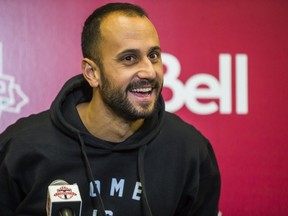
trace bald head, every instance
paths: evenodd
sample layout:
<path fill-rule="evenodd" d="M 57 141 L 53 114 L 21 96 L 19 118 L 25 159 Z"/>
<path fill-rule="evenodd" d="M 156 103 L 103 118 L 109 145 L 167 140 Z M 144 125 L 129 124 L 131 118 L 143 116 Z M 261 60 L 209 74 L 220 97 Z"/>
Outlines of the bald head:
<path fill-rule="evenodd" d="M 128 17 L 148 17 L 147 13 L 140 7 L 129 3 L 109 3 L 97 9 L 89 16 L 85 22 L 82 33 L 81 44 L 83 56 L 84 58 L 88 58 L 94 61 L 100 66 L 102 61 L 101 60 L 101 53 L 100 44 L 102 39 L 103 39 L 101 31 L 102 22 L 110 15 L 113 13 L 119 13 Z"/>

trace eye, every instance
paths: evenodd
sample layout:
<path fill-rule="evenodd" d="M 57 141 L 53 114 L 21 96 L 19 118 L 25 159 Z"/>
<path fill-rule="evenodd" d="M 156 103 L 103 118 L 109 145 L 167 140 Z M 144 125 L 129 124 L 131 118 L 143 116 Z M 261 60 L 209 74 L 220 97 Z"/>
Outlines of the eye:
<path fill-rule="evenodd" d="M 126 55 L 122 57 L 121 60 L 124 64 L 129 65 L 131 65 L 137 62 L 137 57 L 133 55 Z"/>
<path fill-rule="evenodd" d="M 133 61 L 134 59 L 134 57 L 132 56 L 127 56 L 123 59 L 126 61 Z"/>
<path fill-rule="evenodd" d="M 160 52 L 155 52 L 157 51 L 150 53 L 149 56 L 148 56 L 151 61 L 151 62 L 155 63 L 158 62 L 159 59 L 161 55 Z"/>

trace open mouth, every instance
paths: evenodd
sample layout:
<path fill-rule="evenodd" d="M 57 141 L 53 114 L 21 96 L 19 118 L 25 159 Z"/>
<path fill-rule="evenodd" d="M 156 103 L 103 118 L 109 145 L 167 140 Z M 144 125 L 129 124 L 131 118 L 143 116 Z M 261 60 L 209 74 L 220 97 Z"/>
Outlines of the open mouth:
<path fill-rule="evenodd" d="M 156 80 L 152 81 L 146 80 L 145 79 L 137 82 L 132 83 L 128 86 L 128 90 L 132 95 L 136 97 L 142 101 L 150 101 L 153 97 L 155 91 L 158 87 L 158 83 Z"/>
<path fill-rule="evenodd" d="M 143 95 L 151 94 L 153 89 L 151 88 L 153 87 L 147 87 L 145 88 L 134 88 L 130 90 L 131 93 L 136 94 L 145 94 Z"/>

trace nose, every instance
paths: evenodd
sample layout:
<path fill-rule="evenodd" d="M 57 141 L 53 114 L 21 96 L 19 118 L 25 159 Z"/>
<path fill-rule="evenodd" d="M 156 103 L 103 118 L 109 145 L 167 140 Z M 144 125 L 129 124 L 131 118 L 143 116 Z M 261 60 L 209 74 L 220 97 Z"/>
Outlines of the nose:
<path fill-rule="evenodd" d="M 150 60 L 149 58 L 144 58 L 141 63 L 140 68 L 138 72 L 138 74 L 137 74 L 140 79 L 145 79 L 152 80 L 156 78 L 156 71 L 153 64 Z"/>

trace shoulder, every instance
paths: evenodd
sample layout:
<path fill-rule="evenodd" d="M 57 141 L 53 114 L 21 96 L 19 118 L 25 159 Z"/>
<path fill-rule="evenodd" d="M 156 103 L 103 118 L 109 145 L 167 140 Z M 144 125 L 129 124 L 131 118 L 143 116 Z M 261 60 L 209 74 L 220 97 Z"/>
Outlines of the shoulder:
<path fill-rule="evenodd" d="M 24 117 L 18 120 L 13 124 L 8 127 L 1 135 L 0 133 L 0 150 L 6 145 L 12 146 L 19 147 L 18 145 L 23 145 L 25 142 L 26 146 L 33 142 L 37 142 L 37 140 L 44 140 L 45 138 L 44 134 L 49 134 L 49 129 L 50 131 L 52 127 L 52 123 L 50 119 L 50 115 L 48 110 L 40 113 L 31 115 L 27 117 Z"/>
<path fill-rule="evenodd" d="M 9 126 L 0 136 L 0 163 L 6 160 L 7 165 L 12 166 L 16 160 L 21 162 L 27 161 L 27 155 L 31 159 L 30 155 L 33 155 L 28 152 L 32 152 L 37 143 L 41 143 L 41 141 L 45 140 L 49 139 L 43 135 L 45 130 L 44 128 L 48 129 L 49 115 L 49 111 L 45 111 L 38 114 L 34 114 L 20 119 L 15 123 Z M 21 158 L 25 158 L 22 161 Z"/>
<path fill-rule="evenodd" d="M 192 125 L 186 122 L 178 116 L 172 113 L 165 112 L 163 125 L 162 130 L 162 139 L 165 139 L 166 143 L 170 143 L 170 147 L 174 148 L 180 151 L 184 151 L 188 154 L 191 154 L 198 157 L 200 156 L 199 160 L 204 160 L 208 153 L 211 145 L 208 139 L 196 128 Z"/>
<path fill-rule="evenodd" d="M 194 138 L 200 139 L 207 140 L 198 129 L 193 126 L 194 125 L 189 124 L 186 122 L 181 118 L 173 113 L 165 112 L 164 117 L 164 123 L 163 127 L 175 135 L 177 135 L 178 138 L 183 136 L 186 139 L 190 137 L 196 139 Z"/>
<path fill-rule="evenodd" d="M 44 158 L 48 158 L 63 157 L 64 153 L 62 155 L 57 153 L 67 151 L 67 154 L 70 154 L 70 151 L 74 151 L 74 149 L 70 148 L 71 139 L 67 138 L 67 136 L 60 131 L 52 122 L 50 116 L 50 111 L 48 110 L 38 114 L 34 114 L 30 116 L 23 118 L 19 119 L 16 123 L 8 127 L 0 136 L 0 165 L 4 160 L 8 167 L 9 166 L 11 170 L 14 170 L 10 167 L 16 167 L 20 164 L 26 163 L 25 164 L 29 163 L 33 164 L 36 163 Z"/>
<path fill-rule="evenodd" d="M 1 135 L 2 136 L 8 137 L 13 136 L 20 136 L 32 131 L 39 130 L 43 124 L 47 124 L 47 120 L 51 119 L 50 118 L 49 115 L 49 111 L 44 111 L 42 112 L 37 114 L 33 114 L 27 117 L 20 118 L 19 120 L 18 120 L 13 124 L 8 127 L 7 128 Z"/>

